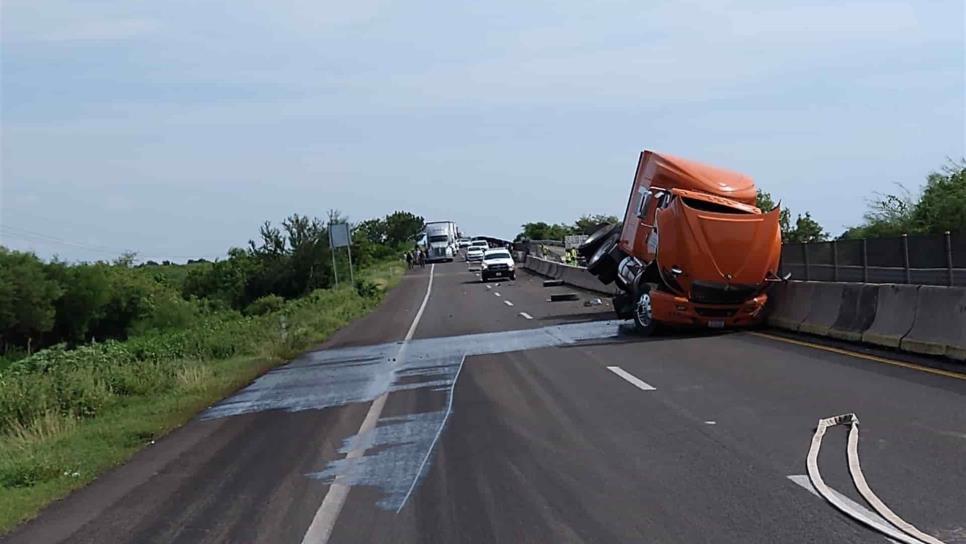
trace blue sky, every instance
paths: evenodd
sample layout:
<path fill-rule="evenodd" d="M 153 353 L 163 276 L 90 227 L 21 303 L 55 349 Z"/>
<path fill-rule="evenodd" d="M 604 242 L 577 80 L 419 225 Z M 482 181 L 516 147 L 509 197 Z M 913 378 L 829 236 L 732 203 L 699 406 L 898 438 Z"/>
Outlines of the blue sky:
<path fill-rule="evenodd" d="M 110 258 L 121 250 L 137 250 L 143 258 L 216 257 L 254 236 L 262 220 L 278 220 L 293 212 L 320 216 L 333 207 L 358 220 L 406 208 L 431 219 L 454 219 L 469 233 L 512 237 L 526 220 L 569 221 L 584 213 L 621 213 L 640 149 L 651 148 L 743 171 L 797 212 L 808 210 L 833 234 L 860 221 L 867 196 L 899 182 L 914 189 L 949 157 L 965 156 L 966 66 L 963 1 L 818 1 L 492 2 L 487 3 L 275 0 L 267 2 L 4 0 L 2 16 L 2 245 L 73 259 Z"/>

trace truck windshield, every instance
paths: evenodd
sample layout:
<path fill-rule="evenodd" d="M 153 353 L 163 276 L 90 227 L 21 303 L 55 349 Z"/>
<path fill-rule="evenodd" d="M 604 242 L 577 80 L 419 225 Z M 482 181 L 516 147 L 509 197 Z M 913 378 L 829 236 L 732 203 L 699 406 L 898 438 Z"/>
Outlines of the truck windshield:
<path fill-rule="evenodd" d="M 485 260 L 507 259 L 511 258 L 508 252 L 490 252 L 485 255 Z"/>
<path fill-rule="evenodd" d="M 429 241 L 432 243 L 433 242 L 447 242 L 449 238 L 447 236 L 443 235 L 439 235 L 437 236 L 433 236 L 429 237 Z"/>

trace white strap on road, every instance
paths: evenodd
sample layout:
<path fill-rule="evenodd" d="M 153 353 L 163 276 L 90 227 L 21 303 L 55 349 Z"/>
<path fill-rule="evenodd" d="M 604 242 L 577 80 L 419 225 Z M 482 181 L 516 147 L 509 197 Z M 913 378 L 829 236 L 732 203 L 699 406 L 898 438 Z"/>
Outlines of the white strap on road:
<path fill-rule="evenodd" d="M 816 491 L 832 505 L 850 517 L 880 532 L 897 541 L 908 544 L 944 544 L 943 542 L 921 531 L 898 516 L 890 509 L 872 492 L 862 472 L 858 457 L 858 417 L 854 414 L 847 414 L 819 420 L 807 458 L 808 475 Z M 838 425 L 850 425 L 847 451 L 849 467 L 853 480 L 861 495 L 878 514 L 882 516 L 883 520 L 872 520 L 858 512 L 850 505 L 844 501 L 826 485 L 819 471 L 818 458 L 823 438 L 827 429 Z"/>

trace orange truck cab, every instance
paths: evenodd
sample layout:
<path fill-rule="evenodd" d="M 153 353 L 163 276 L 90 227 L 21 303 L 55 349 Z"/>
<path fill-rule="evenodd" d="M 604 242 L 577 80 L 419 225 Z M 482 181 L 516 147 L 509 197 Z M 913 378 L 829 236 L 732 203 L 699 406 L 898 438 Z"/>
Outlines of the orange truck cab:
<path fill-rule="evenodd" d="M 659 324 L 721 328 L 753 325 L 760 320 L 767 298 L 765 290 L 769 282 L 784 281 L 778 277 L 781 243 L 778 208 L 765 212 L 756 208 L 756 188 L 749 176 L 661 153 L 645 151 L 641 154 L 622 224 L 605 227 L 590 237 L 579 250 L 588 260 L 588 269 L 607 285 L 615 281 L 623 292 L 614 299 L 614 308 L 621 317 L 634 319 L 639 329 L 649 333 Z"/>

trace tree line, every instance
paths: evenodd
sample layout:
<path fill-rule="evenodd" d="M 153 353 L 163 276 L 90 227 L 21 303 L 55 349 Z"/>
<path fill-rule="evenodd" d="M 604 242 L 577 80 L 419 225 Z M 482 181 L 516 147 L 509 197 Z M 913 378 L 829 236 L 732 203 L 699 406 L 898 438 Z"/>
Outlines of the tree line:
<path fill-rule="evenodd" d="M 849 228 L 839 235 L 837 239 L 854 239 L 898 236 L 902 234 L 940 234 L 947 231 L 966 231 L 966 160 L 950 161 L 938 171 L 930 173 L 921 191 L 914 193 L 900 184 L 893 193 L 875 193 L 867 202 L 867 209 L 860 224 Z M 601 225 L 617 223 L 619 219 L 613 215 L 584 215 L 573 224 L 534 222 L 524 224 L 516 240 L 563 240 L 567 235 L 589 234 Z M 792 211 L 786 206 L 782 206 L 779 219 L 783 242 L 788 243 L 827 241 L 832 237 L 808 211 L 796 215 L 793 222 Z M 756 206 L 764 211 L 771 211 L 778 205 L 771 193 L 758 189 Z"/>
<path fill-rule="evenodd" d="M 336 275 L 348 279 L 348 266 L 344 251 L 340 251 L 335 270 L 328 238 L 328 224 L 346 221 L 338 212 L 331 212 L 326 220 L 295 214 L 274 225 L 266 220 L 246 248 L 231 248 L 225 259 L 212 262 L 197 261 L 184 265 L 134 265 L 134 255 L 126 255 L 111 262 L 69 263 L 56 258 L 46 262 L 32 253 L 0 249 L 0 348 L 7 357 L 16 357 L 44 347 L 64 343 L 72 345 L 109 339 L 123 339 L 149 331 L 183 328 L 204 314 L 227 311 L 255 314 L 270 311 L 289 299 L 299 298 L 315 290 L 333 287 Z M 361 268 L 375 261 L 400 254 L 424 228 L 423 218 L 407 212 L 396 212 L 383 218 L 362 221 L 353 231 L 351 248 L 354 265 Z"/>

